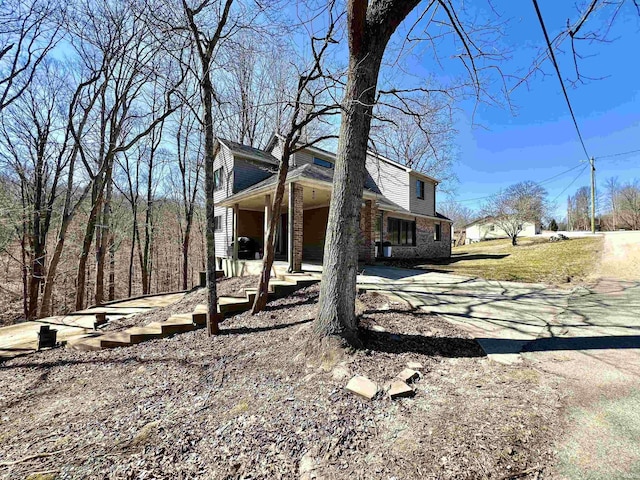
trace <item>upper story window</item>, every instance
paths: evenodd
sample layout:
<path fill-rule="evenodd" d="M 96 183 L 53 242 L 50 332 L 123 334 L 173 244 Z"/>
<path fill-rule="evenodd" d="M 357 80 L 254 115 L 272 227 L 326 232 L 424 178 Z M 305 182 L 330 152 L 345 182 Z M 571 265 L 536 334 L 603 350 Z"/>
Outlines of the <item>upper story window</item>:
<path fill-rule="evenodd" d="M 313 159 L 313 163 L 316 165 L 321 166 L 327 168 L 334 168 L 334 164 L 326 160 L 315 157 Z"/>
<path fill-rule="evenodd" d="M 425 185 L 424 181 L 420 180 L 416 180 L 416 197 L 419 199 L 424 199 L 425 197 Z"/>
<path fill-rule="evenodd" d="M 221 189 L 223 185 L 223 168 L 221 167 L 214 171 L 213 176 L 214 191 Z"/>

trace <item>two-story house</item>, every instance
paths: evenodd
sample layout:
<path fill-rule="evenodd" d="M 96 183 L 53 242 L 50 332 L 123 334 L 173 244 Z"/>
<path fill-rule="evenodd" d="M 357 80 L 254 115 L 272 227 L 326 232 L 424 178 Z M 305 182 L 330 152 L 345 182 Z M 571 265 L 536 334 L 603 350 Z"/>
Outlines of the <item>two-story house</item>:
<path fill-rule="evenodd" d="M 425 258 L 448 257 L 451 253 L 451 221 L 436 212 L 436 194 L 437 180 L 373 152 L 367 152 L 366 175 L 360 219 L 361 237 L 359 253 L 360 260 L 371 263 L 376 257 L 407 258 Z M 247 237 L 257 246 L 255 258 L 261 257 L 271 211 L 272 197 L 276 183 L 276 174 L 280 153 L 280 138 L 274 135 L 264 151 L 218 138 L 214 165 L 216 253 L 219 258 L 231 258 L 238 253 L 232 246 L 234 238 Z M 276 236 L 276 255 L 289 260 L 291 270 L 299 271 L 303 261 L 322 261 L 333 179 L 334 153 L 315 147 L 308 147 L 293 154 L 286 182 L 286 190 Z"/>

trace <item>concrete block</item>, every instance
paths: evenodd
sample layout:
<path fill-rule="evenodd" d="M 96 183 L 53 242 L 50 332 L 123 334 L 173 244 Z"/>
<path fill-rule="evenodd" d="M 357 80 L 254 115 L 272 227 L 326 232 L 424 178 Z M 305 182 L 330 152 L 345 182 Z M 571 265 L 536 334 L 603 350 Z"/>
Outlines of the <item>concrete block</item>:
<path fill-rule="evenodd" d="M 388 393 L 391 399 L 411 397 L 415 395 L 415 391 L 408 385 L 404 381 L 397 379 L 392 382 L 389 388 Z"/>
<path fill-rule="evenodd" d="M 345 388 L 349 391 L 369 400 L 373 399 L 378 392 L 378 388 L 376 384 L 366 377 L 362 376 L 354 376 L 347 384 Z"/>
<path fill-rule="evenodd" d="M 397 375 L 397 378 L 404 382 L 408 383 L 412 383 L 419 379 L 421 374 L 417 371 L 409 368 L 407 368 L 403 370 Z"/>

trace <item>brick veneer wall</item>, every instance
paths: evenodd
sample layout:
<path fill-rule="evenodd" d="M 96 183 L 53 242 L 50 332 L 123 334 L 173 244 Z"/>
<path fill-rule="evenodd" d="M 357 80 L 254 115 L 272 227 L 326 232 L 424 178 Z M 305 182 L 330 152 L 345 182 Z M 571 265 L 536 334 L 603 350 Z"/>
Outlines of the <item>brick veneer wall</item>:
<path fill-rule="evenodd" d="M 358 254 L 359 260 L 368 263 L 372 263 L 375 258 L 375 228 L 377 208 L 377 203 L 373 200 L 366 200 L 363 207 L 361 208 L 360 221 L 360 233 L 361 233 L 358 245 Z"/>
<path fill-rule="evenodd" d="M 392 245 L 391 250 L 391 258 L 442 258 L 451 257 L 451 223 L 444 221 L 440 222 L 441 226 L 441 240 L 438 241 L 434 240 L 436 220 L 429 219 L 421 217 L 416 217 L 416 246 L 408 246 Z M 388 218 L 401 218 L 385 212 L 383 220 L 383 229 L 384 239 L 388 241 Z"/>
<path fill-rule="evenodd" d="M 293 183 L 292 182 L 293 190 L 294 215 L 293 242 L 293 271 L 301 271 L 302 267 L 303 245 L 303 228 L 304 224 L 303 219 L 304 212 L 303 207 L 303 186 Z"/>

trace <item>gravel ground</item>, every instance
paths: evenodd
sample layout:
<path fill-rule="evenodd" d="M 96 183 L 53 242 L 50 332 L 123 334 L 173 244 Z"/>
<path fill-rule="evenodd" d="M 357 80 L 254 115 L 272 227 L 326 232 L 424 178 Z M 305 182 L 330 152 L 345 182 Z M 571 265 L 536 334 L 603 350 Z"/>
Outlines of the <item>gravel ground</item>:
<path fill-rule="evenodd" d="M 505 366 L 488 361 L 476 343 L 438 317 L 412 312 L 376 294 L 359 295 L 357 308 L 362 314 L 363 349 L 352 352 L 328 344 L 319 349 L 311 348 L 311 324 L 318 296 L 318 285 L 270 303 L 268 309 L 254 317 L 244 312 L 223 322 L 223 334 L 210 338 L 201 330 L 125 348 L 86 353 L 57 349 L 12 360 L 0 365 L 0 478 L 22 479 L 37 471 L 41 478 L 80 479 L 117 479 L 346 478 L 460 479 L 553 478 L 554 442 L 559 434 L 563 400 L 557 385 L 527 365 Z M 351 375 L 362 374 L 383 386 L 410 362 L 420 362 L 423 366 L 415 397 L 392 401 L 382 394 L 370 402 L 343 390 Z M 195 292 L 182 301 L 192 301 L 203 292 Z"/>

